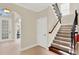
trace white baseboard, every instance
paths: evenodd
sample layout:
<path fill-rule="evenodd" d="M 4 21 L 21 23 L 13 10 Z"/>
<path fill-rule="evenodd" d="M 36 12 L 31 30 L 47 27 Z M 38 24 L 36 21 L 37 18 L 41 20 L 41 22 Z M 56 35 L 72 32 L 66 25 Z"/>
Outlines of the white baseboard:
<path fill-rule="evenodd" d="M 35 44 L 31 45 L 27 47 L 21 49 L 18 51 L 23 51 L 34 47 L 37 46 L 38 46 L 38 44 Z"/>
<path fill-rule="evenodd" d="M 8 39 L 6 40 L 0 40 L 0 45 L 2 43 L 13 42 L 14 40 L 15 39 L 10 39 L 12 40 Z"/>
<path fill-rule="evenodd" d="M 46 47 L 40 44 L 37 44 L 40 46 L 48 50 L 48 47 Z"/>

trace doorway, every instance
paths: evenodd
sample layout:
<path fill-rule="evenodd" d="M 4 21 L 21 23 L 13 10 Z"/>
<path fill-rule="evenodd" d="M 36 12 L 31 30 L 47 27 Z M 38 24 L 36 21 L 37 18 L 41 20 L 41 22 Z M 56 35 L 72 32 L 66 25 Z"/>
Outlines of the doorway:
<path fill-rule="evenodd" d="M 37 41 L 39 45 L 45 48 L 49 47 L 48 46 L 47 33 L 47 17 L 40 17 L 42 18 L 37 19 Z"/>
<path fill-rule="evenodd" d="M 1 28 L 0 33 L 0 38 L 1 40 L 0 41 L 11 40 L 12 39 L 11 36 L 12 38 L 11 34 L 12 36 L 11 29 L 12 25 L 11 24 L 11 17 L 6 17 L 0 16 L 0 30 Z"/>

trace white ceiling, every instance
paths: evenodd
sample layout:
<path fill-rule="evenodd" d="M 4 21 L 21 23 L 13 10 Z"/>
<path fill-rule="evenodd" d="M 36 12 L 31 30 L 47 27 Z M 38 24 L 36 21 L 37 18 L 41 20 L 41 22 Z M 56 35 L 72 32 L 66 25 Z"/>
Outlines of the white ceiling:
<path fill-rule="evenodd" d="M 16 5 L 18 5 L 31 10 L 37 12 L 38 12 L 46 8 L 51 4 L 52 5 L 51 3 L 19 3 Z"/>

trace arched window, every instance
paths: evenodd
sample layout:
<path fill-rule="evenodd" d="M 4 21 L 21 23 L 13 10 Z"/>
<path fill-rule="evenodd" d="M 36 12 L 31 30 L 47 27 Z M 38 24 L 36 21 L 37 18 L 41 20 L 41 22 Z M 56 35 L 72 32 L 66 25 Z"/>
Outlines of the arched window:
<path fill-rule="evenodd" d="M 70 4 L 68 3 L 62 3 L 60 7 L 61 12 L 63 16 L 70 14 Z"/>

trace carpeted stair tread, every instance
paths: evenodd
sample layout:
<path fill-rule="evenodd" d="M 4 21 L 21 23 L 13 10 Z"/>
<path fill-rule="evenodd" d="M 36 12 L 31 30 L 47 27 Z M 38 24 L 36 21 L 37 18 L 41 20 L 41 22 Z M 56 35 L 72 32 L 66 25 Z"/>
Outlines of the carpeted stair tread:
<path fill-rule="evenodd" d="M 58 51 L 64 55 L 71 55 L 68 53 L 60 50 Z"/>
<path fill-rule="evenodd" d="M 65 46 L 57 44 L 58 43 L 54 43 L 50 45 L 61 50 L 67 52 L 69 52 L 70 48 L 70 47 Z"/>
<path fill-rule="evenodd" d="M 59 29 L 59 31 L 71 31 L 71 29 Z"/>
<path fill-rule="evenodd" d="M 71 31 L 71 29 L 61 29 L 58 31 Z"/>
<path fill-rule="evenodd" d="M 69 47 L 70 47 L 70 42 L 58 40 L 53 40 L 53 42 L 58 44 L 63 45 Z"/>
<path fill-rule="evenodd" d="M 64 41 L 71 42 L 71 38 L 68 38 L 57 36 L 56 35 L 55 40 L 60 40 Z"/>
<path fill-rule="evenodd" d="M 62 28 L 67 29 L 72 29 L 72 27 L 68 27 L 63 26 L 62 25 L 60 29 L 64 29 Z"/>
<path fill-rule="evenodd" d="M 72 27 L 72 25 L 61 25 L 61 27 Z"/>
<path fill-rule="evenodd" d="M 71 35 L 69 34 L 64 34 L 58 33 L 57 36 L 64 37 L 72 38 L 71 37 Z"/>
<path fill-rule="evenodd" d="M 57 33 L 62 34 L 71 34 L 71 32 L 65 31 L 60 31 Z"/>
<path fill-rule="evenodd" d="M 61 25 L 61 26 L 58 32 L 57 33 L 55 38 L 51 44 L 51 46 L 50 46 L 52 50 L 56 50 L 58 53 L 63 54 L 67 54 L 65 55 L 69 54 L 69 53 L 71 50 L 71 45 L 70 47 L 71 43 L 71 33 L 72 25 Z"/>

